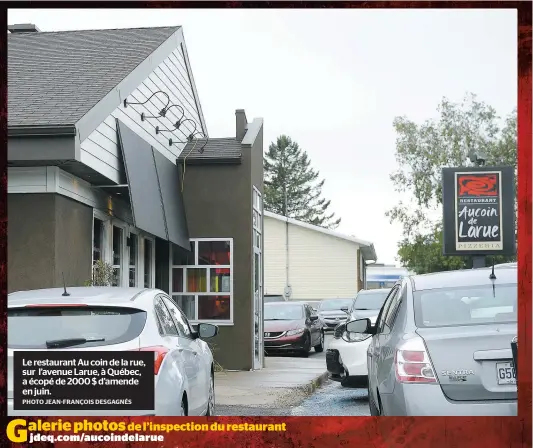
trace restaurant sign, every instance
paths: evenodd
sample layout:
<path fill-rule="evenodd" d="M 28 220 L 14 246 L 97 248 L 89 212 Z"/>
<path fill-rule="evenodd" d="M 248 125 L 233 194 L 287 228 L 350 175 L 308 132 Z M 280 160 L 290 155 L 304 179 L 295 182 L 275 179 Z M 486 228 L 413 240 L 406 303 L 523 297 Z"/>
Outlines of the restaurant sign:
<path fill-rule="evenodd" d="M 514 168 L 509 166 L 503 167 L 478 167 L 446 168 L 442 170 L 443 210 L 443 255 L 514 255 L 516 251 L 515 237 L 514 186 Z"/>

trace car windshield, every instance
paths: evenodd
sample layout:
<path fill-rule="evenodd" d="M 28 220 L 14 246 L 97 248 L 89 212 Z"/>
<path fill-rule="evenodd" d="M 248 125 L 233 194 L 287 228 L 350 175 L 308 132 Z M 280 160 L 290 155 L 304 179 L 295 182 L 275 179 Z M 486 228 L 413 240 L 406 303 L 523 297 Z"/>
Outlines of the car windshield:
<path fill-rule="evenodd" d="M 47 348 L 47 342 L 80 339 L 88 339 L 86 343 L 77 343 L 76 347 L 109 345 L 123 343 L 138 337 L 144 327 L 147 315 L 145 311 L 135 309 L 114 307 L 83 307 L 44 307 L 12 308 L 8 310 L 8 347 L 15 349 L 38 349 Z"/>
<path fill-rule="evenodd" d="M 381 292 L 360 292 L 357 296 L 354 303 L 354 309 L 365 310 L 380 310 L 386 298 L 389 293 L 389 290 Z"/>
<path fill-rule="evenodd" d="M 322 311 L 326 311 L 341 310 L 342 307 L 350 307 L 352 303 L 352 299 L 333 299 L 331 300 L 325 300 L 321 302 L 319 310 Z"/>
<path fill-rule="evenodd" d="M 496 323 L 513 323 L 517 321 L 517 284 L 504 284 L 484 287 L 458 288 L 448 288 L 419 291 L 414 293 L 415 307 L 415 320 L 418 327 L 425 327 L 459 326 Z"/>
<path fill-rule="evenodd" d="M 295 305 L 290 305 L 280 304 L 282 305 L 269 304 L 264 307 L 264 320 L 297 320 L 303 318 L 303 306 L 294 304 Z"/>

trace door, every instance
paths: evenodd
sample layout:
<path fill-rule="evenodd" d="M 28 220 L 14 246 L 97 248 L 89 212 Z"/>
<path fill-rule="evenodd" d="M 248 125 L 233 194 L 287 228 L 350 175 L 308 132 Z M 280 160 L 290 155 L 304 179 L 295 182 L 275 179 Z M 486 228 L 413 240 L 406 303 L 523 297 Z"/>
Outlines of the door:
<path fill-rule="evenodd" d="M 315 342 L 315 338 L 311 320 L 311 312 L 308 306 L 304 304 L 303 306 L 303 310 L 305 319 L 305 325 L 309 333 L 310 340 L 310 344 L 311 348 L 313 346 Z"/>
<path fill-rule="evenodd" d="M 186 355 L 181 348 L 179 331 L 170 313 L 162 300 L 161 296 L 157 296 L 154 300 L 154 309 L 159 325 L 161 338 L 164 345 L 171 351 L 165 356 L 165 365 L 168 361 L 166 359 L 170 357 L 172 364 L 172 369 L 178 369 L 181 374 L 185 375 L 187 381 L 189 396 L 195 385 L 196 379 L 194 373 L 194 367 L 191 361 L 191 357 Z M 176 373 L 165 368 L 164 371 L 160 370 L 159 375 L 168 375 L 171 381 L 176 378 Z M 164 411 L 163 415 L 173 415 L 171 408 L 168 414 Z M 178 406 L 180 398 L 178 395 L 175 405 Z M 164 396 L 161 401 L 165 402 L 169 401 Z"/>
<path fill-rule="evenodd" d="M 318 320 L 312 320 L 313 312 L 312 308 L 308 305 L 304 305 L 306 317 L 306 323 L 308 327 L 310 332 L 311 342 L 311 346 L 314 347 L 320 343 L 320 336 L 318 324 Z"/>
<path fill-rule="evenodd" d="M 178 343 L 178 351 L 183 354 L 185 360 L 190 371 L 187 375 L 191 379 L 190 388 L 190 392 L 188 396 L 189 415 L 201 415 L 207 404 L 208 396 L 208 378 L 205 366 L 202 359 L 202 351 L 198 345 L 198 342 L 193 338 L 191 330 L 186 320 L 185 321 L 182 312 L 166 295 L 161 297 L 179 332 Z"/>
<path fill-rule="evenodd" d="M 405 296 L 407 288 L 404 283 L 404 287 L 398 287 L 395 294 L 391 299 L 390 304 L 386 312 L 383 317 L 383 325 L 378 336 L 379 352 L 376 362 L 377 368 L 376 374 L 377 382 L 377 388 L 381 394 L 389 394 L 393 392 L 396 378 L 394 364 L 396 348 L 404 335 L 401 323 L 398 323 L 398 315 L 403 304 L 405 304 Z"/>
<path fill-rule="evenodd" d="M 377 333 L 373 336 L 367 352 L 367 363 L 370 397 L 376 406 L 377 406 L 379 402 L 377 397 L 378 383 L 378 375 L 379 359 L 381 350 L 380 345 L 380 332 L 383 331 L 385 318 L 393 300 L 398 292 L 399 287 L 395 286 L 390 292 L 381 309 L 375 324 Z"/>
<path fill-rule="evenodd" d="M 322 325 L 318 315 L 316 311 L 310 306 L 309 305 L 311 316 L 317 320 L 312 321 L 313 331 L 315 334 L 315 341 L 314 346 L 319 345 L 321 342 L 322 330 Z"/>
<path fill-rule="evenodd" d="M 253 337 L 253 348 L 254 352 L 253 356 L 254 362 L 254 369 L 261 369 L 263 362 L 263 354 L 264 350 L 263 345 L 263 305 L 262 278 L 261 255 L 258 248 L 254 248 L 253 267 L 253 292 L 254 290 L 253 311 L 254 326 Z"/>

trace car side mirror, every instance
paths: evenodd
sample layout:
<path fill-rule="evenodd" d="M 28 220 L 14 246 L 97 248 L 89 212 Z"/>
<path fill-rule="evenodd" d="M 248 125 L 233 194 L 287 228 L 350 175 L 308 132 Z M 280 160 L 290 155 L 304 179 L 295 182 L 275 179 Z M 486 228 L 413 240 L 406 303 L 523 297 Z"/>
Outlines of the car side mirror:
<path fill-rule="evenodd" d="M 199 338 L 204 339 L 211 338 L 217 335 L 218 333 L 218 326 L 206 323 L 201 323 L 199 324 L 198 325 L 198 329 L 197 333 Z"/>
<path fill-rule="evenodd" d="M 366 318 L 364 319 L 360 319 L 348 322 L 346 325 L 346 331 L 352 333 L 374 334 L 374 333 L 370 319 Z"/>
<path fill-rule="evenodd" d="M 310 321 L 313 321 L 311 322 L 318 320 L 319 317 L 315 315 L 311 315 L 313 316 L 310 316 Z"/>
<path fill-rule="evenodd" d="M 341 306 L 341 311 L 346 312 L 344 313 L 349 314 L 349 311 L 347 306 L 343 306 L 342 308 Z"/>

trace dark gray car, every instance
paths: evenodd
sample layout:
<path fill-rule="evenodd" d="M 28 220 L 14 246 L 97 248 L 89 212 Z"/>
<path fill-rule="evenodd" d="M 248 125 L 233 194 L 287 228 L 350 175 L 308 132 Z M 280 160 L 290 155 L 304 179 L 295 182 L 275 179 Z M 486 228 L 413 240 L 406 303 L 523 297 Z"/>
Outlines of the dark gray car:
<path fill-rule="evenodd" d="M 348 332 L 372 334 L 372 339 L 367 354 L 370 410 L 372 415 L 423 416 L 517 416 L 517 396 L 516 377 L 510 343 L 517 334 L 517 266 L 500 266 L 493 271 L 489 268 L 448 272 L 407 277 L 398 282 L 391 290 L 374 326 L 368 318 L 348 322 L 346 328 Z"/>
<path fill-rule="evenodd" d="M 359 291 L 352 304 L 351 308 L 348 310 L 349 314 L 348 320 L 355 320 L 365 318 L 370 318 L 372 322 L 376 319 L 390 291 L 390 287 L 385 289 L 372 289 Z"/>
<path fill-rule="evenodd" d="M 333 331 L 337 325 L 346 321 L 347 314 L 342 308 L 346 309 L 351 306 L 353 299 L 327 299 L 320 302 L 318 309 L 318 314 L 324 325 L 324 330 L 328 330 Z"/>

